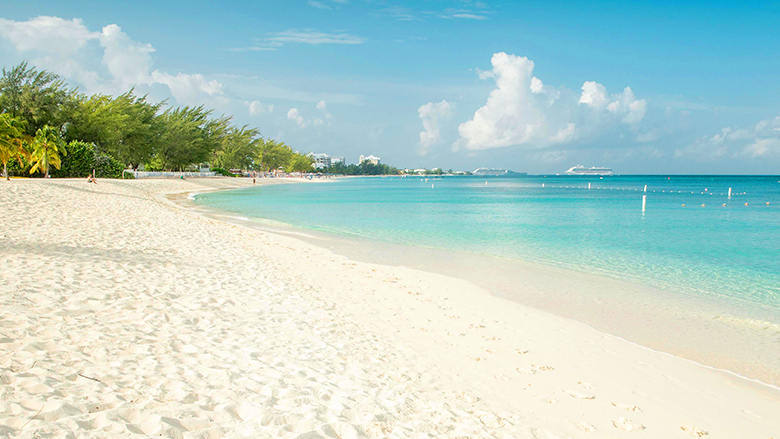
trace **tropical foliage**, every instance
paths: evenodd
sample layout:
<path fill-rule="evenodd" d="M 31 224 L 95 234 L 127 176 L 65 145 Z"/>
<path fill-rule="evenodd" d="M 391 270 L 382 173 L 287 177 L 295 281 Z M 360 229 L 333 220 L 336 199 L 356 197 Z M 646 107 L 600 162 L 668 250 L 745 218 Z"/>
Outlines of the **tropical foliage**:
<path fill-rule="evenodd" d="M 61 156 L 66 155 L 65 143 L 60 137 L 58 133 L 53 127 L 47 125 L 38 129 L 32 142 L 30 155 L 32 166 L 29 172 L 32 174 L 39 170 L 44 173 L 44 178 L 49 177 L 49 171 L 52 166 L 58 170 L 61 165 Z"/>
<path fill-rule="evenodd" d="M 98 94 L 89 96 L 68 88 L 59 76 L 44 70 L 40 71 L 25 62 L 8 70 L 3 67 L 0 88 L 0 155 L 5 169 L 16 173 L 36 176 L 83 177 L 95 170 L 96 176 L 121 177 L 124 167 L 137 168 L 142 165 L 149 170 L 185 170 L 194 168 L 203 163 L 226 169 L 261 170 L 312 171 L 312 158 L 295 151 L 284 143 L 262 138 L 258 129 L 249 126 L 235 127 L 230 116 L 214 116 L 213 111 L 202 106 L 166 108 L 167 102 L 150 102 L 147 96 L 138 96 L 132 89 L 118 96 Z"/>
<path fill-rule="evenodd" d="M 24 121 L 26 125 L 26 134 L 32 136 L 45 125 L 60 126 L 63 121 L 63 112 L 69 100 L 74 96 L 75 92 L 66 88 L 63 80 L 56 75 L 46 71 L 40 71 L 24 62 L 8 70 L 2 68 L 2 77 L 0 77 L 0 112 L 4 113 Z"/>
<path fill-rule="evenodd" d="M 364 162 L 357 164 L 345 165 L 341 161 L 326 169 L 326 172 L 333 174 L 346 175 L 398 175 L 400 172 L 397 168 L 383 164 L 375 165 L 369 162 Z"/>
<path fill-rule="evenodd" d="M 25 126 L 22 121 L 7 114 L 0 114 L 0 160 L 3 165 L 3 176 L 9 180 L 9 176 L 7 167 L 8 163 L 11 159 L 24 157 L 28 154 L 24 147 L 24 139 L 26 139 L 25 130 Z"/>

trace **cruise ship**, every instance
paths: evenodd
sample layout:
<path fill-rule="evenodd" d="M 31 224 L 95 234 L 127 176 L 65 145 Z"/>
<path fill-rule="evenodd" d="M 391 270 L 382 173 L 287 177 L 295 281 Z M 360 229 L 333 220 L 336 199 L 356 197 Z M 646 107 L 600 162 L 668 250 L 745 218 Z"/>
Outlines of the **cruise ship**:
<path fill-rule="evenodd" d="M 600 167 L 593 167 L 587 168 L 581 165 L 578 165 L 573 167 L 566 171 L 566 174 L 571 175 L 588 175 L 609 176 L 614 174 L 612 168 Z"/>
<path fill-rule="evenodd" d="M 501 168 L 478 168 L 472 172 L 472 175 L 479 176 L 495 176 L 516 175 L 514 176 L 521 175 L 527 175 L 527 173 L 520 173 L 505 169 Z"/>

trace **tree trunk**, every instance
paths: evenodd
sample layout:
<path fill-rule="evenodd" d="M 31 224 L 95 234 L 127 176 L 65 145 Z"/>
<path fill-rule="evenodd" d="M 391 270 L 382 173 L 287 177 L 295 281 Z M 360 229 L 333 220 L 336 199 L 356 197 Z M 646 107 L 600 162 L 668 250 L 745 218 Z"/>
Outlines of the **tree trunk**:
<path fill-rule="evenodd" d="M 7 181 L 10 181 L 10 178 L 7 171 L 7 163 L 3 163 L 4 169 L 4 175 Z"/>

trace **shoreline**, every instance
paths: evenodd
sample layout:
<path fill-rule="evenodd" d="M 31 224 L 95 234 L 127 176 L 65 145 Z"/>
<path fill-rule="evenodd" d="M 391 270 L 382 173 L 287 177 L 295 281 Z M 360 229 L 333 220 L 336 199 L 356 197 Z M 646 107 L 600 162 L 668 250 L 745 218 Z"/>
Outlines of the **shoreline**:
<path fill-rule="evenodd" d="M 617 278 L 598 273 L 589 273 L 543 263 L 502 258 L 465 251 L 433 248 L 381 241 L 366 237 L 345 235 L 257 218 L 238 217 L 233 213 L 193 202 L 191 208 L 201 209 L 213 218 L 264 231 L 297 238 L 312 245 L 322 247 L 352 260 L 390 266 L 412 268 L 468 281 L 498 297 L 586 324 L 598 330 L 654 350 L 672 355 L 777 388 L 780 384 L 780 368 L 770 366 L 780 364 L 780 352 L 770 349 L 778 336 L 778 324 L 734 313 L 719 303 L 699 297 L 688 297 L 630 280 Z M 378 243 L 382 251 L 374 250 Z M 447 260 L 445 264 L 434 261 Z"/>
<path fill-rule="evenodd" d="M 9 226 L 0 243 L 3 283 L 0 287 L 0 340 L 7 347 L 0 356 L 0 402 L 0 434 L 51 437 L 76 430 L 91 438 L 129 433 L 178 437 L 268 436 L 415 437 L 426 434 L 441 437 L 608 437 L 643 430 L 652 437 L 771 437 L 779 428 L 780 391 L 610 336 L 587 325 L 496 297 L 467 281 L 408 268 L 357 262 L 297 239 L 216 220 L 174 204 L 166 195 L 232 185 L 225 181 L 102 181 L 95 187 L 79 180 L 6 184 L 1 219 Z"/>

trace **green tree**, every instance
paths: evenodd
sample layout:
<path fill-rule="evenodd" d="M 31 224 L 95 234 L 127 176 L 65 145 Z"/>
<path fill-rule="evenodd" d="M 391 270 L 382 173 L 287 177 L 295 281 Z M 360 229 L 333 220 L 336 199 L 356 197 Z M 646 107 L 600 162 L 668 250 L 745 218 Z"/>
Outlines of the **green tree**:
<path fill-rule="evenodd" d="M 263 141 L 259 136 L 259 130 L 255 128 L 248 128 L 248 126 L 244 126 L 240 128 L 232 127 L 228 128 L 211 160 L 212 165 L 225 169 L 250 169 L 255 163 L 261 153 L 261 145 Z"/>
<path fill-rule="evenodd" d="M 31 160 L 33 165 L 30 171 L 30 175 L 41 170 L 44 174 L 44 178 L 49 177 L 49 170 L 51 166 L 59 169 L 61 164 L 61 155 L 66 155 L 65 145 L 59 136 L 57 130 L 50 126 L 45 126 L 42 128 L 38 129 L 32 142 Z"/>
<path fill-rule="evenodd" d="M 68 143 L 67 149 L 68 153 L 67 156 L 61 158 L 61 164 L 60 169 L 52 170 L 51 175 L 58 178 L 83 177 L 90 175 L 95 167 L 95 147 L 93 144 L 79 141 L 72 141 Z"/>
<path fill-rule="evenodd" d="M 221 142 L 229 126 L 230 118 L 226 117 L 210 120 L 211 110 L 205 110 L 203 106 L 198 107 L 186 107 L 171 109 L 159 116 L 160 132 L 151 164 L 151 169 L 174 170 L 172 169 L 182 170 L 192 165 L 208 161 Z"/>
<path fill-rule="evenodd" d="M 267 171 L 271 171 L 289 165 L 289 164 L 294 153 L 291 147 L 287 145 L 283 142 L 279 142 L 275 140 L 269 139 L 263 142 L 259 147 L 259 154 L 258 158 L 260 163 L 261 169 Z"/>
<path fill-rule="evenodd" d="M 312 165 L 314 160 L 311 156 L 297 153 L 293 153 L 291 156 L 287 165 L 285 168 L 288 172 L 311 172 L 313 169 Z"/>
<path fill-rule="evenodd" d="M 67 104 L 64 138 L 69 141 L 77 140 L 95 144 L 100 153 L 111 155 L 121 162 L 135 167 L 151 158 L 155 142 L 159 136 L 159 128 L 157 114 L 164 103 L 153 104 L 147 101 L 147 96 L 138 97 L 131 91 L 116 97 L 101 95 L 77 95 Z"/>
<path fill-rule="evenodd" d="M 65 103 L 75 92 L 66 88 L 62 79 L 57 75 L 44 70 L 39 71 L 34 67 L 29 67 L 26 61 L 8 70 L 2 68 L 2 77 L 0 77 L 0 112 L 6 113 L 25 122 L 26 126 L 26 134 L 32 136 L 39 129 L 47 125 L 59 127 L 62 125 L 61 111 Z"/>
<path fill-rule="evenodd" d="M 13 158 L 17 158 L 27 154 L 24 148 L 25 128 L 24 123 L 20 120 L 8 114 L 0 114 L 0 159 L 3 165 L 3 174 L 8 181 L 10 179 L 7 168 L 8 162 Z"/>

